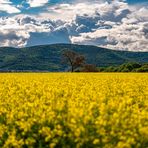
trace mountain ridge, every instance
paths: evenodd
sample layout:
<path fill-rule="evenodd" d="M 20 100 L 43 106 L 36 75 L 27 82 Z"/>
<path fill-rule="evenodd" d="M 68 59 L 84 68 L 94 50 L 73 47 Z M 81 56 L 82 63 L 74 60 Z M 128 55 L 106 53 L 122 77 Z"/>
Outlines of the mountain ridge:
<path fill-rule="evenodd" d="M 124 51 L 109 49 L 104 48 L 90 45 L 65 44 L 64 44 L 53 44 L 49 45 L 40 45 L 22 48 L 4 47 L 0 47 L 0 70 L 3 71 L 7 71 L 12 70 L 16 71 L 18 70 L 23 71 L 27 70 L 32 71 L 64 71 L 68 68 L 67 65 L 62 63 L 62 51 L 66 49 L 74 50 L 75 51 L 85 56 L 87 60 L 87 63 L 93 64 L 97 66 L 97 67 L 112 66 L 117 66 L 126 62 L 148 63 L 148 52 L 140 52 L 128 51 Z"/>

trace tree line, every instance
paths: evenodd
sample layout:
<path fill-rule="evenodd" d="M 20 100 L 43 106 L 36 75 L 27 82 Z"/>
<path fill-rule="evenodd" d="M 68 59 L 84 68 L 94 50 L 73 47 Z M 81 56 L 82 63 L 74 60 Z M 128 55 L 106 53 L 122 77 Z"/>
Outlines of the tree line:
<path fill-rule="evenodd" d="M 134 62 L 128 62 L 118 66 L 101 67 L 97 67 L 96 65 L 87 63 L 86 60 L 85 56 L 78 53 L 72 50 L 66 49 L 62 51 L 63 58 L 62 62 L 68 65 L 69 67 L 68 71 L 75 72 L 148 72 L 148 63 L 142 64 Z"/>

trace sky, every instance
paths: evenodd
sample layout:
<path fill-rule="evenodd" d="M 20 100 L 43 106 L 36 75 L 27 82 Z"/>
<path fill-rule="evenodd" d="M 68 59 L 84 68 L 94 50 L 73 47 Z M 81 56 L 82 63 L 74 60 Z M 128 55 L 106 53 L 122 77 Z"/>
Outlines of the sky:
<path fill-rule="evenodd" d="M 63 43 L 67 43 L 87 45 L 93 45 L 117 50 L 140 51 L 148 51 L 148 0 L 0 0 L 0 46 L 23 47 L 48 44 Z"/>

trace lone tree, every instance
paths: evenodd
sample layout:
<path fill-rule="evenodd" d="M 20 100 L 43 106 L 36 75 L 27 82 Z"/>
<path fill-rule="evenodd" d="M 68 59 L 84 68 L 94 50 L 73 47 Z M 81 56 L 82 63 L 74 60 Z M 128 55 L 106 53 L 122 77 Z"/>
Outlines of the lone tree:
<path fill-rule="evenodd" d="M 82 55 L 72 50 L 67 49 L 63 51 L 63 62 L 69 64 L 71 68 L 71 72 L 73 72 L 77 69 L 81 67 L 85 64 L 85 57 Z"/>

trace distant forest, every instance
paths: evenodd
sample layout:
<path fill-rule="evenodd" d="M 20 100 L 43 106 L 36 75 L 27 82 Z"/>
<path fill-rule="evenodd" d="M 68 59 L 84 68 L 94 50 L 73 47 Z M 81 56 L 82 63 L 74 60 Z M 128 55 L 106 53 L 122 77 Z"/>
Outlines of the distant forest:
<path fill-rule="evenodd" d="M 52 45 L 44 45 L 29 47 L 22 48 L 0 47 L 0 72 L 69 72 L 106 72 L 148 72 L 148 52 L 138 52 L 120 51 L 102 48 L 103 47 L 99 47 L 87 45 L 64 44 L 54 44 Z"/>
<path fill-rule="evenodd" d="M 99 72 L 148 72 L 148 63 L 142 64 L 136 63 L 132 62 L 134 63 L 130 62 L 132 63 L 125 63 L 119 66 L 115 66 L 103 67 L 97 68 Z"/>

